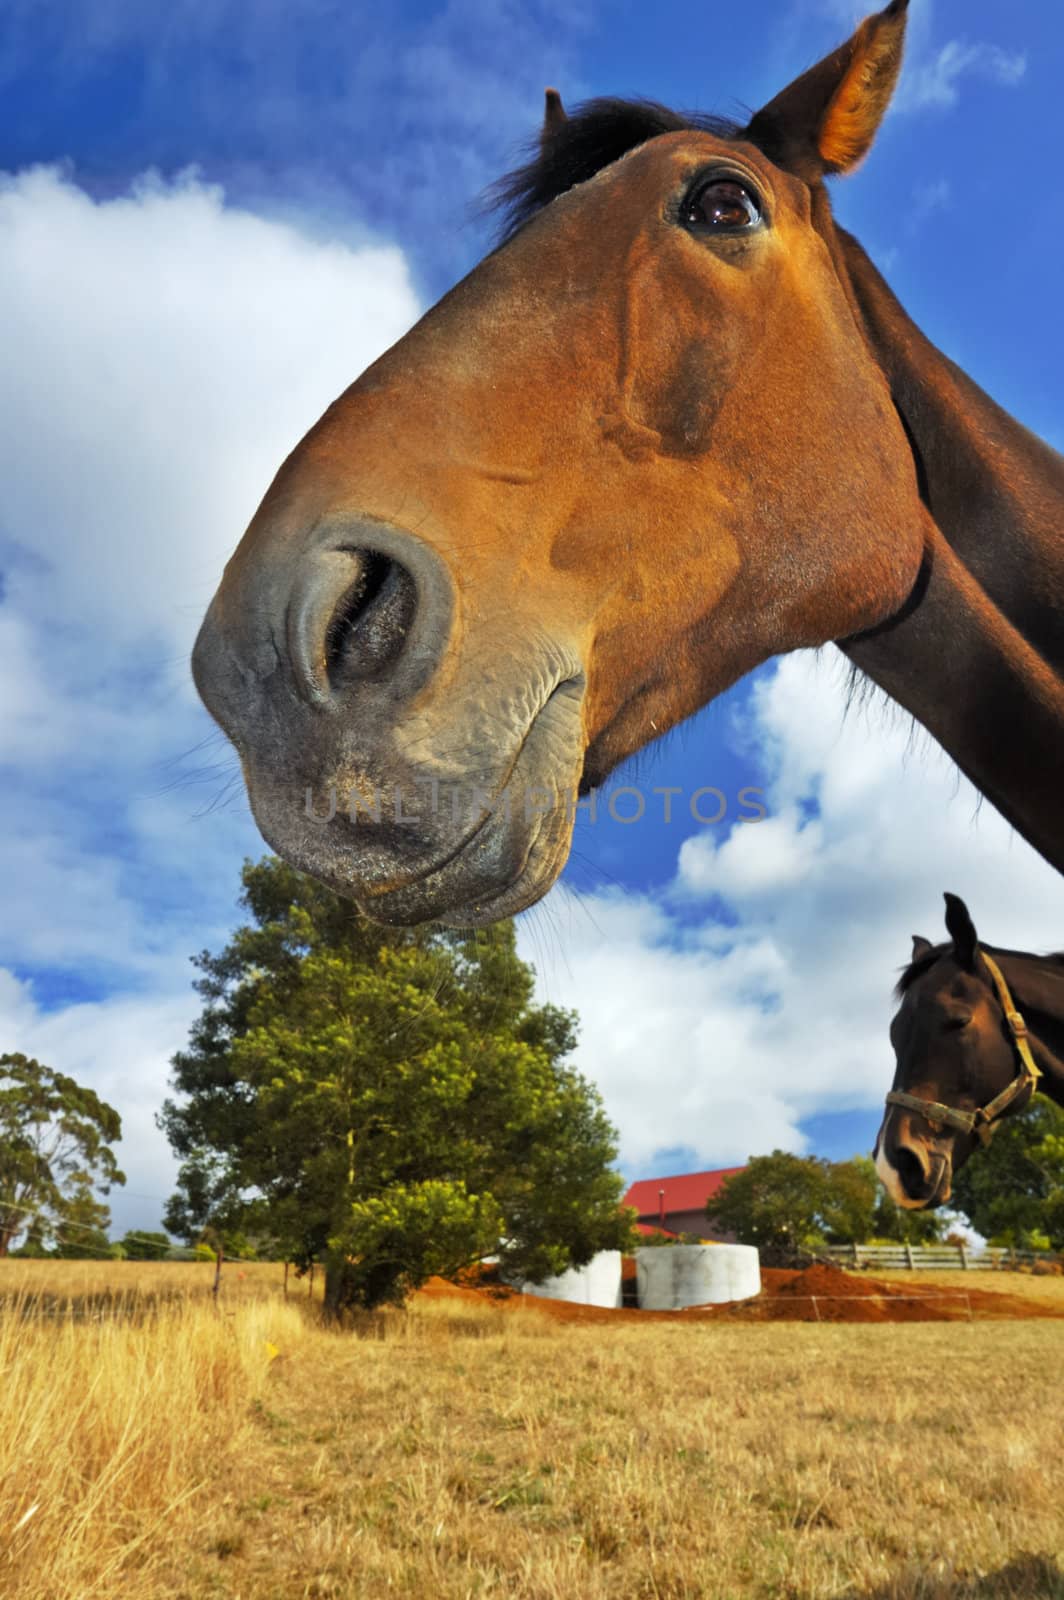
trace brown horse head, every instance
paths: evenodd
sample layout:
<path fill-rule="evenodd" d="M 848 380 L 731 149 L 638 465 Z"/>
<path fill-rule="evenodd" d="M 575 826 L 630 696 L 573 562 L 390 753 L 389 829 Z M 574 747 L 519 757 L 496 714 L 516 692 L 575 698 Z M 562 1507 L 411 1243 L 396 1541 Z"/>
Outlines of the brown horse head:
<path fill-rule="evenodd" d="M 230 564 L 197 642 L 193 668 L 203 699 L 239 750 L 256 819 L 272 846 L 385 921 L 484 923 L 527 907 L 553 883 L 568 855 L 575 795 L 773 654 L 854 635 L 899 611 L 921 568 L 925 523 L 911 448 L 856 310 L 823 179 L 849 169 L 868 151 L 900 70 L 906 0 L 894 0 L 739 130 L 642 103 L 594 102 L 568 118 L 552 93 L 536 159 L 505 185 L 512 220 L 501 245 L 332 405 L 283 465 Z"/>
<path fill-rule="evenodd" d="M 1014 1011 L 1011 986 L 1016 986 L 1026 1015 L 1031 1010 L 1041 1023 L 1059 1008 L 1064 1021 L 1064 985 L 1059 958 L 1040 958 L 980 946 L 974 925 L 962 899 L 946 894 L 946 925 L 952 942 L 936 946 L 914 936 L 912 960 L 896 986 L 901 1002 L 889 1031 L 896 1058 L 895 1080 L 875 1146 L 876 1167 L 895 1203 L 907 1208 L 934 1207 L 950 1199 L 952 1175 L 993 1132 L 1001 1117 L 1024 1110 L 1035 1088 L 1026 1060 L 1037 1074 L 1045 1073 L 1050 1094 L 1060 1079 L 1060 1066 L 1042 1038 L 1032 1034 L 1026 1048 L 1034 1053 L 1025 1059 L 1014 1029 L 1026 1040 L 1026 1022 Z"/>

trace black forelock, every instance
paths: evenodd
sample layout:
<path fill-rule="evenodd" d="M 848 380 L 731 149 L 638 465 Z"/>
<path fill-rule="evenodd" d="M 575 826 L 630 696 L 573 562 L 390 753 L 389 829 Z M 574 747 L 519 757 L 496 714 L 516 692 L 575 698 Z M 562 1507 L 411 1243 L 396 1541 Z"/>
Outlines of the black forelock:
<path fill-rule="evenodd" d="M 899 998 L 933 966 L 954 947 L 950 942 L 932 948 L 911 962 L 902 972 L 895 985 L 894 994 Z"/>
<path fill-rule="evenodd" d="M 582 103 L 542 141 L 537 141 L 533 158 L 497 181 L 486 194 L 486 209 L 503 213 L 499 243 L 504 243 L 540 210 L 566 191 L 587 180 L 635 148 L 660 135 L 683 130 L 703 131 L 725 139 L 734 139 L 741 131 L 740 125 L 729 120 L 703 113 L 678 113 L 651 100 L 602 98 Z"/>
<path fill-rule="evenodd" d="M 954 951 L 952 942 L 946 942 L 932 948 L 910 963 L 901 974 L 895 986 L 894 993 L 899 999 L 941 959 Z M 1021 960 L 1043 973 L 1059 976 L 1064 963 L 1064 954 L 1058 953 L 1040 955 L 983 944 L 981 940 L 976 949 L 984 949 L 995 959 L 1000 958 Z"/>

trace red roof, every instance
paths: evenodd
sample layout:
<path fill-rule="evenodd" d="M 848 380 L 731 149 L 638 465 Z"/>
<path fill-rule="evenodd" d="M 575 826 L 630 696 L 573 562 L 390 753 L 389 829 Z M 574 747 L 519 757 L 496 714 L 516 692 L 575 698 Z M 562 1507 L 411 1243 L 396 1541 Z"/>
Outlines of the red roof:
<path fill-rule="evenodd" d="M 719 1191 L 726 1179 L 744 1170 L 743 1166 L 731 1168 L 645 1179 L 631 1185 L 622 1202 L 624 1206 L 634 1207 L 641 1218 L 658 1218 L 661 1213 L 661 1191 L 664 1191 L 664 1214 L 695 1211 L 704 1208 L 708 1199 Z"/>
<path fill-rule="evenodd" d="M 668 1229 L 642 1222 L 637 1222 L 634 1226 L 635 1232 L 645 1237 L 655 1237 L 675 1238 L 679 1236 Z"/>

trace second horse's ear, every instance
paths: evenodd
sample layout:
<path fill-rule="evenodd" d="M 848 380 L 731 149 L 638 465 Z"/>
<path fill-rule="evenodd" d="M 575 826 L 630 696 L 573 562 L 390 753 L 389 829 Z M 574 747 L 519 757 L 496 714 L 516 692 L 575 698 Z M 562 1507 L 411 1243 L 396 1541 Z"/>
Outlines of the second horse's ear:
<path fill-rule="evenodd" d="M 540 137 L 541 147 L 546 146 L 568 119 L 560 94 L 556 89 L 549 87 L 545 91 L 545 100 L 544 117 Z"/>
<path fill-rule="evenodd" d="M 893 94 L 901 68 L 908 0 L 893 0 L 884 10 L 865 19 L 851 39 L 797 79 L 754 116 L 744 135 L 780 166 L 808 182 L 852 170 L 869 151 Z"/>
<path fill-rule="evenodd" d="M 930 941 L 923 937 L 918 935 L 912 935 L 912 949 L 911 964 L 915 963 L 930 952 L 933 947 Z"/>
<path fill-rule="evenodd" d="M 946 926 L 954 945 L 955 956 L 960 965 L 970 968 L 974 966 L 978 937 L 972 919 L 964 902 L 957 896 L 947 892 L 944 896 L 946 904 Z"/>

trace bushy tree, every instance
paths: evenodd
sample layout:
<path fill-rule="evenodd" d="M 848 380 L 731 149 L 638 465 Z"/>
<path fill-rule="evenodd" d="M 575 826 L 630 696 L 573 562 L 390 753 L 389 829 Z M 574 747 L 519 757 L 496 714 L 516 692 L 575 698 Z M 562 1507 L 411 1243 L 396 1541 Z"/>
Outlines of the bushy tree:
<path fill-rule="evenodd" d="M 597 1250 L 629 1243 L 629 1220 L 618 1208 L 623 1183 L 612 1169 L 616 1139 L 595 1092 L 565 1060 L 575 1044 L 575 1017 L 532 1000 L 534 974 L 517 956 L 512 923 L 470 937 L 440 929 L 394 930 L 371 924 L 349 903 L 273 858 L 245 866 L 243 903 L 251 918 L 220 954 L 196 957 L 205 1006 L 187 1050 L 174 1058 L 176 1100 L 167 1102 L 160 1121 L 183 1163 L 180 1192 L 167 1209 L 167 1223 L 191 1239 L 207 1226 L 261 1232 L 296 1263 L 325 1260 L 328 1303 L 335 1308 L 398 1300 L 433 1273 L 449 1274 L 490 1253 L 499 1253 L 505 1270 L 535 1279 L 587 1261 Z"/>
<path fill-rule="evenodd" d="M 873 1237 L 903 1237 L 907 1225 L 922 1239 L 938 1237 L 944 1223 L 932 1213 L 917 1214 L 922 1220 L 909 1225 L 882 1189 L 872 1162 L 864 1156 L 836 1164 L 817 1157 L 801 1157 L 778 1150 L 767 1156 L 751 1157 L 745 1169 L 727 1179 L 719 1192 L 707 1204 L 707 1214 L 717 1227 L 732 1233 L 741 1242 L 757 1245 L 768 1260 L 786 1261 L 830 1245 L 861 1243 Z"/>
<path fill-rule="evenodd" d="M 164 1259 L 171 1248 L 171 1241 L 165 1232 L 132 1230 L 126 1233 L 120 1242 L 126 1259 L 140 1261 L 159 1261 Z"/>
<path fill-rule="evenodd" d="M 820 1222 L 827 1189 L 826 1170 L 828 1163 L 778 1150 L 767 1156 L 752 1156 L 742 1170 L 728 1178 L 707 1204 L 707 1215 L 719 1230 L 732 1233 L 740 1242 L 756 1245 L 767 1258 L 785 1260 L 826 1243 Z"/>
<path fill-rule="evenodd" d="M 107 1208 L 96 1201 L 93 1191 L 107 1195 L 112 1185 L 126 1182 L 109 1145 L 122 1137 L 120 1115 L 89 1089 L 22 1053 L 0 1055 L 0 1258 L 7 1255 L 15 1238 L 25 1230 L 43 1252 L 54 1239 L 72 1243 L 82 1222 L 102 1231 L 107 1221 Z"/>
<path fill-rule="evenodd" d="M 49 1229 L 53 1254 L 63 1259 L 106 1259 L 111 1253 L 112 1247 L 106 1230 L 110 1221 L 110 1214 L 108 1206 L 97 1199 L 87 1179 L 81 1183 L 73 1185 L 65 1206 L 62 1218 L 53 1223 Z"/>
<path fill-rule="evenodd" d="M 977 1150 L 954 1177 L 951 1203 L 967 1217 L 973 1227 L 992 1243 L 1016 1247 L 1064 1249 L 1064 1109 L 1039 1095 L 1022 1114 L 1001 1120 L 988 1148 Z"/>
<path fill-rule="evenodd" d="M 892 1199 L 878 1178 L 873 1160 L 869 1157 L 854 1157 L 848 1165 L 860 1169 L 875 1192 L 875 1203 L 870 1235 L 873 1239 L 914 1245 L 929 1244 L 942 1240 L 950 1224 L 950 1214 L 934 1209 L 912 1210 L 900 1207 Z M 849 1242 L 859 1243 L 864 1242 L 861 1238 L 855 1238 Z"/>

